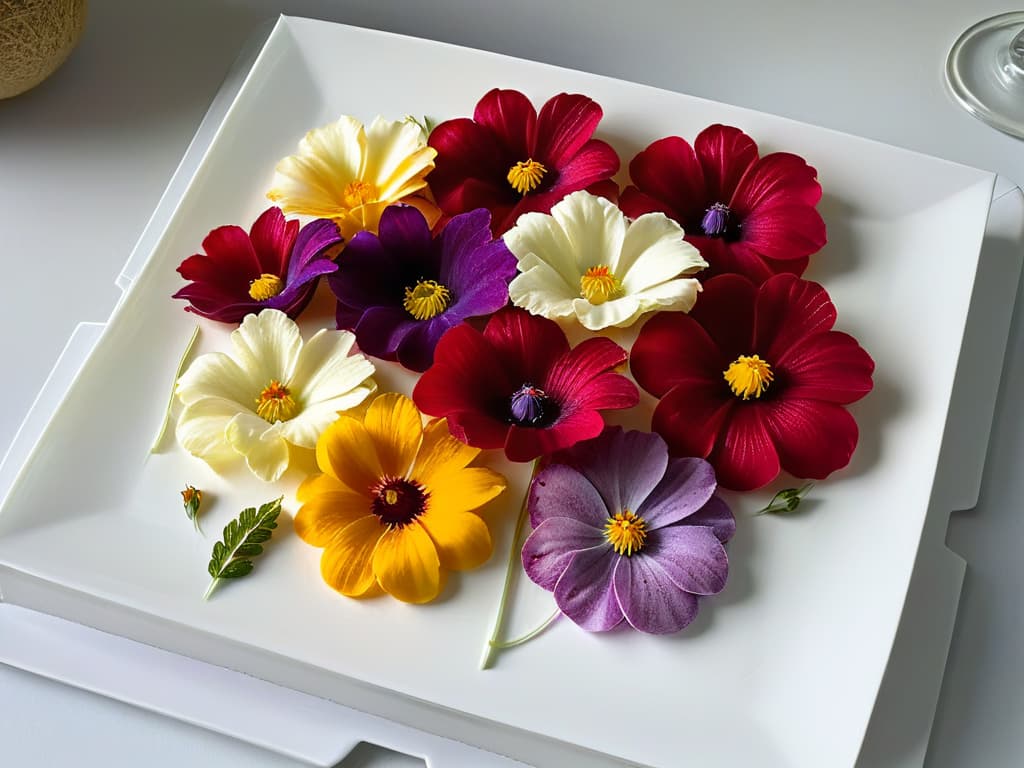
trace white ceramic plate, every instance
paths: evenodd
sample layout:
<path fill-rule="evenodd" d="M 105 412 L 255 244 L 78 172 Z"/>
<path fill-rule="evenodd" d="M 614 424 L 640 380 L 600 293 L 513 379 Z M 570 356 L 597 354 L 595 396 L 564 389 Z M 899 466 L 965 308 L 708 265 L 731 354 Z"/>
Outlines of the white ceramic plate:
<path fill-rule="evenodd" d="M 890 652 L 926 519 L 948 513 L 949 503 L 933 494 L 936 467 L 994 179 L 990 174 L 776 117 L 595 76 L 434 43 L 305 20 L 285 19 L 275 29 L 160 240 L 41 439 L 0 512 L 0 585 L 6 599 L 236 669 L 539 765 L 563 765 L 587 755 L 588 764 L 842 766 L 854 764 Z M 606 110 L 598 135 L 615 145 L 625 162 L 653 139 L 673 133 L 690 138 L 712 121 L 736 124 L 755 137 L 763 151 L 795 150 L 819 170 L 830 241 L 805 275 L 826 284 L 840 310 L 839 328 L 853 333 L 877 360 L 876 390 L 852 408 L 861 425 L 861 443 L 850 467 L 819 486 L 807 513 L 790 519 L 749 517 L 770 493 L 737 499 L 739 530 L 730 548 L 732 572 L 724 595 L 704 603 L 698 621 L 680 636 L 586 635 L 564 620 L 536 641 L 501 656 L 497 668 L 481 673 L 476 667 L 500 592 L 512 523 L 528 470 L 492 459 L 513 481 L 504 503 L 487 513 L 496 533 L 496 557 L 482 570 L 452 577 L 441 601 L 426 607 L 340 598 L 318 579 L 318 553 L 292 535 L 287 519 L 253 575 L 202 603 L 211 540 L 198 538 L 182 515 L 178 491 L 187 482 L 205 489 L 214 501 L 203 523 L 211 535 L 244 507 L 280 492 L 242 474 L 220 477 L 167 441 L 160 455 L 148 456 L 177 360 L 195 321 L 168 297 L 181 282 L 174 270 L 214 225 L 250 222 L 268 204 L 263 197 L 277 159 L 291 153 L 305 131 L 348 112 L 362 118 L 424 114 L 442 118 L 470 114 L 478 97 L 493 86 L 519 88 L 539 103 L 560 90 L 588 93 Z M 510 631 L 527 630 L 551 610 L 550 596 L 520 579 Z M 205 322 L 200 352 L 223 347 L 228 330 Z M 382 365 L 379 383 L 408 390 L 412 378 Z M 331 317 L 325 295 L 304 322 L 307 332 Z M 288 494 L 302 475 L 294 471 L 279 488 Z"/>

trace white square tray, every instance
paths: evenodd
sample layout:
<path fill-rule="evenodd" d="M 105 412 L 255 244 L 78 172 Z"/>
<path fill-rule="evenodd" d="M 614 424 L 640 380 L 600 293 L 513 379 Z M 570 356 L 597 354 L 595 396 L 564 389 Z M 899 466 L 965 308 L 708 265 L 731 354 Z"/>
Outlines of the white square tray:
<path fill-rule="evenodd" d="M 683 757 L 697 765 L 840 766 L 854 764 L 890 652 L 926 521 L 941 531 L 950 510 L 964 505 L 959 488 L 977 486 L 977 466 L 934 481 L 993 183 L 990 174 L 763 114 L 589 75 L 433 43 L 304 20 L 284 18 L 272 34 L 160 240 L 116 311 L 87 363 L 28 460 L 0 513 L 0 584 L 5 599 L 223 665 L 546 767 L 585 756 L 593 766 L 628 761 L 675 767 Z M 526 473 L 515 469 L 491 564 L 456 580 L 449 598 L 427 608 L 339 599 L 318 581 L 316 553 L 283 530 L 254 576 L 207 604 L 200 602 L 210 541 L 199 541 L 182 522 L 176 493 L 186 481 L 211 489 L 219 498 L 205 525 L 214 531 L 243 506 L 272 493 L 255 481 L 219 478 L 176 449 L 145 460 L 175 363 L 193 322 L 167 297 L 177 283 L 174 268 L 213 225 L 251 221 L 266 204 L 262 197 L 275 161 L 291 151 L 301 133 L 342 113 L 449 116 L 469 114 L 478 96 L 494 85 L 521 88 L 537 102 L 563 89 L 595 96 L 607 114 L 599 132 L 627 158 L 651 140 L 671 132 L 690 137 L 711 121 L 733 122 L 755 136 L 763 148 L 798 151 L 820 170 L 830 242 L 806 275 L 826 283 L 840 309 L 840 327 L 855 334 L 878 362 L 876 392 L 855 407 L 863 438 L 852 467 L 820 487 L 813 510 L 790 520 L 748 518 L 763 498 L 747 497 L 739 507 L 740 530 L 730 550 L 735 572 L 723 597 L 707 603 L 699 624 L 679 637 L 587 636 L 564 621 L 534 643 L 502 656 L 496 670 L 480 673 L 475 664 L 500 591 L 502 556 Z M 514 621 L 525 628 L 537 614 L 538 591 L 521 584 Z M 375 61 L 374 77 L 345 78 L 344 61 Z M 980 381 L 995 382 L 1001 355 L 970 372 Z M 224 333 L 207 333 L 207 349 L 223 342 Z M 381 383 L 409 384 L 399 376 L 384 375 Z"/>

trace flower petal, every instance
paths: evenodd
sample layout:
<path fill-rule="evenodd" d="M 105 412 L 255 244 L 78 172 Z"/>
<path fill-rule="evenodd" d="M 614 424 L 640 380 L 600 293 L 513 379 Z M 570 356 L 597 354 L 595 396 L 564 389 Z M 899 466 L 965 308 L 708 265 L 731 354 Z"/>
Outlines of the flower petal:
<path fill-rule="evenodd" d="M 261 390 L 273 380 L 283 383 L 290 381 L 302 346 L 302 340 L 297 324 L 281 311 L 267 308 L 256 315 L 248 315 L 231 335 L 234 357 L 249 380 L 258 384 Z M 258 390 L 253 397 L 260 396 Z"/>
<path fill-rule="evenodd" d="M 432 475 L 432 480 L 427 489 L 430 496 L 430 508 L 452 513 L 467 512 L 481 508 L 504 491 L 507 484 L 505 478 L 495 471 L 484 467 L 470 467 Z M 426 485 L 425 481 L 418 478 L 422 482 Z"/>
<path fill-rule="evenodd" d="M 759 254 L 769 258 L 784 261 L 803 258 L 820 250 L 827 242 L 825 223 L 816 208 L 797 203 L 774 205 L 770 207 L 759 207 L 751 211 L 743 221 L 743 242 Z"/>
<path fill-rule="evenodd" d="M 364 419 L 364 425 L 367 433 L 376 447 L 376 452 L 384 475 L 397 478 L 408 476 L 422 441 L 423 432 L 421 415 L 411 399 L 401 394 L 392 392 L 380 395 L 370 404 Z"/>
<path fill-rule="evenodd" d="M 662 283 L 681 275 L 692 275 L 708 265 L 694 246 L 683 240 L 683 230 L 676 222 L 660 213 L 650 213 L 642 216 L 631 223 L 623 241 L 617 272 L 625 292 L 632 294 Z"/>
<path fill-rule="evenodd" d="M 576 624 L 589 631 L 608 631 L 622 622 L 623 614 L 615 597 L 612 580 L 617 560 L 621 559 L 614 553 L 610 544 L 600 546 L 575 552 L 555 586 L 554 595 L 559 609 Z"/>
<path fill-rule="evenodd" d="M 209 397 L 225 399 L 238 404 L 239 409 L 251 410 L 255 404 L 263 385 L 250 380 L 236 362 L 228 355 L 217 352 L 202 355 L 196 358 L 178 380 L 175 387 L 175 393 L 182 403 L 188 405 Z"/>
<path fill-rule="evenodd" d="M 508 430 L 504 446 L 506 456 L 510 461 L 519 462 L 530 461 L 568 448 L 580 441 L 595 437 L 600 434 L 606 424 L 598 411 L 585 408 L 577 408 L 558 418 L 554 424 L 545 428 L 522 427 L 514 424 Z M 635 393 L 635 387 L 627 380 L 629 384 Z"/>
<path fill-rule="evenodd" d="M 589 97 L 579 94 L 561 93 L 551 98 L 543 105 L 537 120 L 536 150 L 540 159 L 556 168 L 561 169 L 565 163 L 578 153 L 591 138 L 603 114 L 601 107 Z M 611 176 L 617 171 L 617 167 L 606 175 Z"/>
<path fill-rule="evenodd" d="M 673 218 L 686 228 L 690 228 L 699 222 L 706 208 L 715 201 L 710 199 L 706 190 L 703 170 L 692 147 L 682 138 L 672 136 L 654 142 L 634 157 L 629 166 L 630 176 L 639 191 L 665 205 Z M 638 212 L 625 207 L 630 201 L 624 192 L 622 203 L 630 216 Z"/>
<path fill-rule="evenodd" d="M 290 383 L 302 405 L 306 407 L 344 396 L 361 386 L 372 385 L 368 380 L 374 373 L 374 365 L 361 354 L 350 354 L 356 336 L 347 331 L 333 331 L 322 329 L 313 335 L 300 351 Z"/>
<path fill-rule="evenodd" d="M 261 267 L 248 232 L 234 224 L 215 228 L 203 239 L 202 248 L 209 258 L 209 262 L 194 262 L 198 264 L 205 264 L 216 269 L 216 274 L 219 279 L 211 280 L 232 294 L 238 294 L 240 286 L 245 286 L 241 293 L 247 294 L 249 282 L 261 274 Z M 197 279 L 182 272 L 186 279 Z M 208 274 L 205 278 L 210 279 L 214 275 Z"/>
<path fill-rule="evenodd" d="M 402 120 L 392 121 L 377 116 L 366 130 L 366 153 L 363 160 L 362 179 L 375 185 L 378 191 L 378 199 L 384 201 L 396 201 L 426 186 L 424 175 L 432 169 L 436 150 L 426 145 L 422 132 L 416 124 Z"/>
<path fill-rule="evenodd" d="M 564 333 L 555 322 L 518 309 L 504 309 L 495 314 L 488 322 L 483 334 L 510 380 L 514 382 L 508 391 L 509 395 L 522 384 L 544 381 L 547 373 L 559 358 L 570 349 Z"/>
<path fill-rule="evenodd" d="M 320 568 L 322 577 L 329 586 L 344 595 L 351 597 L 361 597 L 373 588 L 375 582 L 373 569 L 374 551 L 381 536 L 385 531 L 378 518 L 372 514 L 358 518 L 342 529 L 336 532 L 327 544 L 321 557 Z"/>
<path fill-rule="evenodd" d="M 833 327 L 837 317 L 837 312 L 827 292 L 821 285 L 786 274 L 773 277 L 763 284 L 757 295 L 754 328 L 755 347 L 774 365 L 785 365 L 789 351 L 808 337 L 827 332 Z"/>
<path fill-rule="evenodd" d="M 282 211 L 276 207 L 270 207 L 257 218 L 250 231 L 250 235 L 252 246 L 260 265 L 261 273 L 268 273 L 280 277 L 284 277 L 286 269 L 289 265 L 289 257 L 299 229 L 299 221 L 286 222 Z"/>
<path fill-rule="evenodd" d="M 503 177 L 508 171 L 512 161 L 489 129 L 465 117 L 441 122 L 431 133 L 428 143 L 438 151 L 434 169 L 428 176 L 431 191 L 444 211 L 452 215 L 482 207 L 492 210 L 492 227 L 499 226 L 497 207 L 503 204 L 510 210 L 515 202 L 515 192 Z"/>
<path fill-rule="evenodd" d="M 645 322 L 630 352 L 630 370 L 639 385 L 656 397 L 661 397 L 682 381 L 704 380 L 717 385 L 723 381 L 719 378 L 730 364 L 695 317 L 679 313 L 659 313 Z"/>
<path fill-rule="evenodd" d="M 475 107 L 473 120 L 490 131 L 500 144 L 505 154 L 516 159 L 512 162 L 530 159 L 536 145 L 537 121 L 536 111 L 528 98 L 520 92 L 513 90 L 504 90 L 495 88 L 484 95 Z"/>
<path fill-rule="evenodd" d="M 550 265 L 531 253 L 520 261 L 520 268 L 522 272 L 511 281 L 508 287 L 508 295 L 513 304 L 533 314 L 552 319 L 567 317 L 575 313 L 574 307 L 579 295 L 578 282 L 575 287 L 565 281 L 561 274 Z"/>
<path fill-rule="evenodd" d="M 280 424 L 281 435 L 291 444 L 308 449 L 314 449 L 321 434 L 338 418 L 339 414 L 360 404 L 374 391 L 375 387 L 371 381 L 366 385 L 358 387 L 338 397 L 305 407 L 293 418 Z"/>
<path fill-rule="evenodd" d="M 282 435 L 279 425 L 271 425 L 257 416 L 247 413 L 239 413 L 226 424 L 224 433 L 227 440 L 234 450 L 244 457 L 248 467 L 257 477 L 266 482 L 273 482 L 279 479 L 288 467 L 289 461 L 289 447 Z"/>
<path fill-rule="evenodd" d="M 287 270 L 287 283 L 289 287 L 306 282 L 320 275 L 336 271 L 337 265 L 330 259 L 325 256 L 325 251 L 343 241 L 336 223 L 329 219 L 317 219 L 302 228 L 295 240 Z"/>
<path fill-rule="evenodd" d="M 233 401 L 215 397 L 201 398 L 185 407 L 179 417 L 176 428 L 176 436 L 179 443 L 186 451 L 193 455 L 208 461 L 222 461 L 238 456 L 225 438 L 225 429 L 230 420 L 239 413 L 239 405 Z"/>
<path fill-rule="evenodd" d="M 360 494 L 369 494 L 369 489 L 378 482 L 384 473 L 373 440 L 362 423 L 351 417 L 342 415 L 321 434 L 316 447 L 317 464 L 322 471 L 337 479 L 350 490 Z"/>
<path fill-rule="evenodd" d="M 772 402 L 764 410 L 764 423 L 778 453 L 779 462 L 786 471 L 799 478 L 823 479 L 833 472 L 846 466 L 850 461 L 858 440 L 858 428 L 854 417 L 840 405 L 821 401 L 780 399 Z"/>
<path fill-rule="evenodd" d="M 717 485 L 714 468 L 702 458 L 675 458 L 669 463 L 658 483 L 640 507 L 630 507 L 645 519 L 650 529 L 658 529 L 689 517 L 703 508 L 715 492 Z"/>
<path fill-rule="evenodd" d="M 642 312 L 640 302 L 637 296 L 629 295 L 617 299 L 609 300 L 597 306 L 582 298 L 573 299 L 571 306 L 574 313 L 581 325 L 591 331 L 597 331 L 612 327 L 627 327 L 635 322 Z"/>
<path fill-rule="evenodd" d="M 558 259 L 564 262 L 571 257 L 575 262 L 576 285 L 580 278 L 590 267 L 607 266 L 619 277 L 619 261 L 627 231 L 626 217 L 616 205 L 605 199 L 581 190 L 568 195 L 551 209 L 551 216 L 565 233 L 570 245 L 570 254 L 537 254 L 546 260 Z"/>
<path fill-rule="evenodd" d="M 565 464 L 551 464 L 536 475 L 529 489 L 528 506 L 532 528 L 536 529 L 545 521 L 554 518 L 570 518 L 586 525 L 603 537 L 603 529 L 611 514 L 606 502 L 590 480 L 578 470 Z"/>
<path fill-rule="evenodd" d="M 385 249 L 393 253 L 410 254 L 429 253 L 431 246 L 431 232 L 426 220 L 421 212 L 412 206 L 393 205 L 386 208 L 381 215 L 378 236 L 380 242 Z M 408 261 L 405 257 L 402 261 Z"/>
<path fill-rule="evenodd" d="M 548 517 L 536 527 L 527 539 L 522 548 L 522 561 L 524 569 L 530 579 L 546 590 L 553 591 L 573 556 L 577 551 L 598 547 L 606 543 L 603 534 L 597 529 L 571 517 Z"/>
<path fill-rule="evenodd" d="M 614 593 L 621 611 L 631 626 L 640 631 L 652 634 L 668 634 L 678 632 L 689 624 L 697 615 L 698 603 L 696 596 L 680 589 L 670 578 L 658 561 L 642 552 L 630 557 L 619 557 L 613 577 Z"/>
<path fill-rule="evenodd" d="M 369 499 L 344 488 L 327 475 L 319 475 L 323 487 L 323 477 L 335 483 L 334 487 L 329 491 L 316 493 L 308 497 L 299 509 L 294 518 L 294 527 L 297 533 L 306 543 L 319 547 L 326 547 L 336 535 L 353 522 L 369 515 L 371 506 Z"/>
<path fill-rule="evenodd" d="M 708 459 L 715 468 L 719 486 L 739 491 L 753 490 L 766 484 L 776 477 L 780 470 L 779 456 L 768 431 L 766 411 L 760 404 L 740 402 L 730 413 L 729 417 L 724 424 L 718 440 Z"/>
<path fill-rule="evenodd" d="M 665 527 L 651 533 L 643 553 L 658 563 L 675 585 L 684 591 L 699 595 L 717 594 L 725 587 L 729 568 L 728 557 L 722 544 L 711 527 L 684 524 Z"/>
<path fill-rule="evenodd" d="M 416 603 L 428 602 L 437 596 L 440 586 L 440 561 L 436 547 L 425 529 L 419 523 L 414 522 L 402 527 L 393 527 L 385 531 L 377 543 L 373 556 L 373 573 L 379 585 L 392 596 L 405 602 Z"/>
<path fill-rule="evenodd" d="M 532 209 L 548 212 L 554 204 L 566 194 L 582 189 L 616 202 L 618 187 L 611 179 L 620 169 L 620 161 L 618 155 L 610 145 L 601 140 L 591 139 L 585 143 L 579 151 L 565 160 L 558 169 L 558 176 L 548 193 L 554 200 L 540 203 L 541 195 L 528 195 L 524 199 L 536 198 L 540 205 Z"/>
<path fill-rule="evenodd" d="M 586 339 L 563 355 L 551 365 L 545 377 L 540 380 L 545 391 L 565 408 L 571 404 L 576 407 L 627 408 L 637 404 L 640 395 L 630 381 L 628 387 L 618 388 L 615 380 L 626 378 L 610 371 L 626 362 L 627 352 L 608 338 L 599 337 Z M 605 400 L 604 389 L 611 389 L 624 395 L 621 402 L 598 405 L 593 405 L 593 399 Z M 591 383 L 600 384 L 600 387 L 584 388 Z"/>
<path fill-rule="evenodd" d="M 413 470 L 413 475 L 421 482 L 429 486 L 436 475 L 466 468 L 479 454 L 481 449 L 472 447 L 452 437 L 449 431 L 447 420 L 442 418 L 431 420 L 423 430 L 423 440 Z"/>
<path fill-rule="evenodd" d="M 579 443 L 559 457 L 585 476 L 597 490 L 604 502 L 608 515 L 627 510 L 639 513 L 647 498 L 662 481 L 668 462 L 668 451 L 664 440 L 656 434 L 631 430 L 626 432 L 620 427 L 608 427 L 598 438 Z"/>
<path fill-rule="evenodd" d="M 819 202 L 822 192 L 815 169 L 806 163 L 804 159 L 791 153 L 777 152 L 762 157 L 749 167 L 737 187 L 729 206 L 743 221 L 757 209 L 784 204 L 794 204 L 812 207 Z"/>
<path fill-rule="evenodd" d="M 781 367 L 785 374 L 787 399 L 804 399 L 821 400 L 843 404 L 854 402 L 870 392 L 873 386 L 872 375 L 874 368 L 874 362 L 853 337 L 841 332 L 832 331 L 812 336 L 790 347 L 784 354 Z"/>
<path fill-rule="evenodd" d="M 720 541 L 724 543 L 730 540 L 736 532 L 736 524 L 734 515 L 725 501 L 718 496 L 713 496 L 700 511 L 686 518 L 686 525 L 710 527 Z"/>
<path fill-rule="evenodd" d="M 694 143 L 694 150 L 703 169 L 708 198 L 714 202 L 728 203 L 732 198 L 734 190 L 748 169 L 758 158 L 758 148 L 753 139 L 735 127 L 716 124 L 701 131 Z"/>
<path fill-rule="evenodd" d="M 704 282 L 700 299 L 689 315 L 699 322 L 719 349 L 721 358 L 728 365 L 740 355 L 749 355 L 759 351 L 754 334 L 755 301 L 758 295 L 757 286 L 747 278 L 733 273 L 716 277 Z"/>
<path fill-rule="evenodd" d="M 441 567 L 450 570 L 462 571 L 478 567 L 489 559 L 493 550 L 493 544 L 488 527 L 479 516 L 468 512 L 453 512 L 433 506 L 416 521 L 426 530 L 436 547 Z"/>

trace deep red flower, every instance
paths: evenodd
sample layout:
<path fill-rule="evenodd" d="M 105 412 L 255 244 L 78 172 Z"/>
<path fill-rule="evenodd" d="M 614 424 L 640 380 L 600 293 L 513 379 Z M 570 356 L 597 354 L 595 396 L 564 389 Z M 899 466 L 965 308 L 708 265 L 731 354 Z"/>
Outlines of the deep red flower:
<path fill-rule="evenodd" d="M 626 351 L 607 338 L 590 338 L 571 349 L 564 333 L 555 322 L 516 308 L 505 308 L 491 317 L 482 333 L 465 322 L 447 331 L 436 347 L 433 366 L 421 375 L 412 396 L 419 409 L 431 415 L 447 417 L 451 434 L 470 445 L 487 449 L 503 448 L 511 461 L 529 461 L 598 435 L 605 426 L 600 410 L 630 408 L 639 402 L 638 388 L 626 377 L 612 371 L 626 360 Z"/>
<path fill-rule="evenodd" d="M 660 399 L 653 416 L 653 429 L 664 437 L 674 455 L 704 457 L 714 466 L 720 485 L 737 490 L 749 490 L 765 485 L 783 469 L 796 477 L 820 479 L 848 464 L 858 440 L 857 423 L 843 406 L 859 399 L 871 390 L 874 362 L 850 335 L 832 330 L 837 310 L 822 286 L 784 273 L 768 279 L 759 287 L 740 275 L 722 275 L 706 282 L 700 299 L 691 313 L 660 313 L 645 323 L 631 352 L 631 370 L 639 385 Z"/>
<path fill-rule="evenodd" d="M 473 118 L 458 118 L 441 123 L 432 131 L 428 144 L 438 152 L 428 183 L 437 203 L 448 216 L 482 207 L 492 211 L 492 230 L 496 237 L 508 230 L 522 213 L 533 211 L 548 213 L 553 205 L 571 192 L 592 187 L 595 193 L 607 195 L 610 188 L 618 189 L 610 180 L 621 164 L 612 146 L 591 137 L 603 114 L 601 106 L 585 95 L 560 93 L 546 102 L 538 114 L 529 99 L 519 91 L 494 89 L 485 94 L 476 107 Z"/>
<path fill-rule="evenodd" d="M 710 266 L 704 277 L 736 272 L 760 283 L 776 273 L 803 274 L 810 256 L 826 244 L 825 224 L 815 207 L 822 196 L 816 170 L 795 154 L 777 152 L 759 158 L 757 144 L 738 128 L 715 124 L 698 134 L 693 146 L 680 137 L 667 137 L 654 142 L 632 160 L 628 169 L 634 185 L 623 190 L 619 205 L 630 218 L 654 211 L 662 212 L 679 222 L 687 233 L 685 239 L 694 244 Z"/>

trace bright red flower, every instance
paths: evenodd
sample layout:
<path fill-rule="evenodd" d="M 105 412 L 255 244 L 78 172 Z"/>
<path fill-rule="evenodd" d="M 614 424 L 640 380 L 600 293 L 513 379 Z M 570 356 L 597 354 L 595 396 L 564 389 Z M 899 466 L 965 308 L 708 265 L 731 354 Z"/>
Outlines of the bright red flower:
<path fill-rule="evenodd" d="M 759 287 L 739 275 L 722 275 L 706 282 L 700 300 L 690 313 L 660 313 L 646 323 L 631 351 L 631 370 L 639 385 L 660 399 L 653 416 L 653 429 L 664 437 L 674 455 L 704 457 L 714 466 L 720 485 L 737 490 L 750 490 L 767 484 L 783 469 L 796 477 L 820 479 L 848 464 L 858 440 L 857 423 L 843 406 L 859 399 L 871 390 L 874 362 L 850 335 L 832 330 L 837 310 L 822 286 L 784 273 L 768 279 Z"/>
<path fill-rule="evenodd" d="M 619 205 L 630 218 L 654 211 L 662 212 L 679 222 L 687 233 L 685 239 L 692 243 L 710 265 L 705 277 L 729 273 L 743 274 L 759 284 L 776 273 L 803 274 L 810 256 L 826 244 L 825 224 L 815 207 L 822 196 L 816 170 L 795 154 L 777 152 L 759 158 L 757 144 L 738 128 L 715 124 L 698 134 L 693 146 L 680 137 L 667 137 L 654 142 L 632 160 L 629 169 L 634 185 L 624 189 Z"/>
<path fill-rule="evenodd" d="M 515 308 L 507 308 L 493 315 L 482 333 L 465 322 L 447 331 L 435 349 L 433 366 L 421 375 L 412 395 L 417 406 L 427 414 L 447 417 L 451 434 L 470 445 L 487 449 L 503 448 L 511 461 L 529 461 L 598 435 L 605 426 L 599 410 L 628 408 L 637 404 L 640 396 L 633 382 L 612 370 L 626 361 L 626 351 L 607 338 L 590 338 L 571 349 L 564 333 L 555 322 Z"/>
<path fill-rule="evenodd" d="M 506 232 L 523 212 L 535 211 L 546 213 L 568 193 L 595 186 L 594 193 L 605 194 L 609 188 L 618 189 L 610 180 L 621 164 L 612 146 L 591 137 L 603 114 L 601 107 L 585 95 L 560 93 L 545 103 L 538 115 L 530 100 L 519 91 L 492 89 L 478 102 L 472 119 L 460 118 L 443 122 L 432 131 L 428 144 L 438 152 L 428 183 L 438 205 L 449 216 L 480 208 L 490 209 L 495 237 Z"/>

